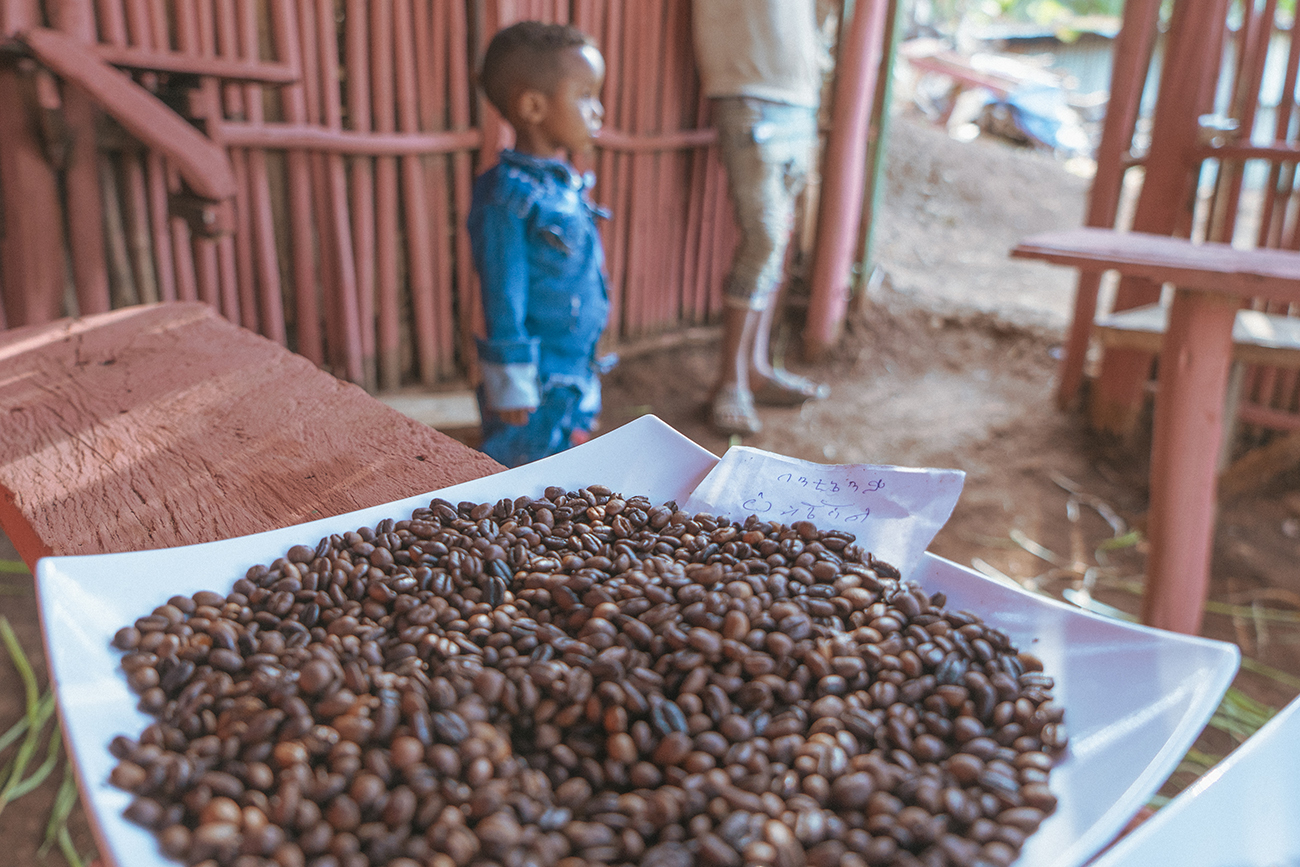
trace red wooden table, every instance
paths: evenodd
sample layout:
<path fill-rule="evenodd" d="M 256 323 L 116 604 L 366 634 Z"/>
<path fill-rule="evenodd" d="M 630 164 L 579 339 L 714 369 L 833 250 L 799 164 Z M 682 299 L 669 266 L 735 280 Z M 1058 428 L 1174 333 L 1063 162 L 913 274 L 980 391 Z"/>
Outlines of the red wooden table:
<path fill-rule="evenodd" d="M 1176 286 L 1160 354 L 1151 461 L 1148 530 L 1150 550 L 1143 603 L 1143 623 L 1190 634 L 1199 632 L 1208 585 L 1215 512 L 1217 462 L 1224 429 L 1224 402 L 1233 348 L 1232 331 L 1236 313 L 1248 299 L 1261 297 L 1300 304 L 1300 253 L 1273 249 L 1242 250 L 1223 244 L 1198 244 L 1174 237 L 1089 228 L 1031 235 L 1012 250 L 1014 257 L 1039 259 L 1096 272 L 1110 269 Z"/>
<path fill-rule="evenodd" d="M 0 332 L 0 524 L 29 566 L 44 555 L 108 553 L 192 544 L 278 528 L 404 498 L 503 470 L 490 458 L 383 405 L 356 386 L 342 382 L 277 344 L 226 321 L 204 304 L 183 302 L 122 309 L 99 315 Z"/>

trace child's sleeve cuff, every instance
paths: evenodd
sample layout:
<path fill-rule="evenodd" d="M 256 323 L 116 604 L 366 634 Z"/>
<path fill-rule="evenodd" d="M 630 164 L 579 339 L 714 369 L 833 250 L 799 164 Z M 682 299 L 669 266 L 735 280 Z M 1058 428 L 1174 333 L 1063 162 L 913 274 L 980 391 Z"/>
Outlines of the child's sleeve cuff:
<path fill-rule="evenodd" d="M 519 341 L 493 341 L 479 338 L 478 345 L 482 383 L 487 404 L 493 410 L 532 409 L 540 404 L 540 387 L 538 371 L 539 341 L 535 338 Z"/>

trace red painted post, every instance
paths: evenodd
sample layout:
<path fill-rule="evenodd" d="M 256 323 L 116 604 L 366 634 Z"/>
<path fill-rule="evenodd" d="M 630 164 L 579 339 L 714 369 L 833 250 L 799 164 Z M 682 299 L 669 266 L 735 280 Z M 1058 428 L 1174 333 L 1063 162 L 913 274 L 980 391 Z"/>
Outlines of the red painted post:
<path fill-rule="evenodd" d="M 99 157 L 96 132 L 97 110 L 88 96 L 75 87 L 64 87 L 63 92 L 63 113 L 70 139 L 64 176 L 66 191 L 66 219 L 71 240 L 70 255 L 79 311 L 83 315 L 105 312 L 111 308 L 104 236 L 103 205 L 99 175 Z M 55 23 L 58 29 L 84 44 L 92 44 L 96 38 L 94 14 L 87 0 L 67 0 L 56 8 Z"/>
<path fill-rule="evenodd" d="M 867 140 L 871 103 L 876 89 L 888 10 L 886 0 L 858 0 L 837 63 L 831 127 L 823 163 L 820 207 L 810 283 L 810 302 L 803 336 L 805 354 L 816 359 L 837 341 L 849 301 L 849 281 L 863 205 Z"/>
<path fill-rule="evenodd" d="M 287 345 L 283 293 L 280 275 L 278 246 L 276 240 L 266 153 L 264 149 L 255 148 L 248 151 L 249 199 L 253 229 L 253 244 L 258 288 L 257 299 L 263 335 L 283 345 Z M 251 61 L 258 60 L 260 39 L 256 5 L 254 0 L 239 0 L 238 21 L 243 60 Z M 262 87 L 247 83 L 244 94 L 248 121 L 259 128 L 264 122 Z M 273 0 L 283 4 L 289 0 Z"/>
<path fill-rule="evenodd" d="M 240 324 L 252 331 L 259 331 L 257 296 L 253 262 L 253 226 L 250 211 L 248 153 L 242 148 L 232 148 L 227 151 L 236 179 L 235 205 L 237 229 L 232 238 L 221 240 L 230 242 L 222 256 L 232 262 L 239 304 Z M 214 55 L 226 59 L 235 59 L 239 57 L 238 28 L 233 0 L 218 0 L 215 12 L 216 39 Z M 218 87 L 221 99 L 217 103 L 222 106 L 222 118 L 247 116 L 243 90 L 233 83 Z"/>
<path fill-rule="evenodd" d="M 350 203 L 362 350 L 367 379 L 381 379 L 383 374 L 375 369 L 383 367 L 377 360 L 375 324 L 376 288 L 376 240 L 373 162 L 367 153 L 349 161 Z M 345 37 L 345 61 L 347 68 L 348 129 L 364 136 L 371 131 L 373 113 L 370 95 L 370 21 L 367 13 L 370 6 L 361 0 L 348 0 L 344 17 Z"/>
<path fill-rule="evenodd" d="M 317 297 L 317 275 L 313 250 L 310 157 L 300 150 L 290 150 L 286 155 L 288 202 L 294 307 L 294 326 L 298 352 L 319 366 L 325 362 Z M 277 3 L 272 6 L 272 38 L 277 57 L 306 76 L 299 44 L 299 29 L 292 3 Z M 307 115 L 304 84 L 293 84 L 280 90 L 281 107 L 286 119 L 292 122 L 303 122 Z"/>
<path fill-rule="evenodd" d="M 175 253 L 168 228 L 169 210 L 167 201 L 166 170 L 161 156 L 150 149 L 143 157 L 145 194 L 148 205 L 150 240 L 153 248 L 153 264 L 160 300 L 171 301 L 178 299 Z M 126 11 L 128 42 L 148 50 L 159 49 L 147 0 L 127 0 Z M 152 78 L 145 76 L 144 82 L 151 82 Z"/>
<path fill-rule="evenodd" d="M 429 212 L 423 165 L 419 156 L 412 154 L 402 158 L 401 167 L 407 255 L 407 282 L 412 298 L 418 376 L 421 383 L 431 386 L 436 380 L 438 370 L 437 341 L 437 312 L 435 308 L 434 267 L 431 245 Z M 397 0 L 395 5 L 394 28 L 396 75 L 396 97 L 399 125 L 403 133 L 419 132 L 419 120 L 413 38 L 413 19 L 409 0 Z"/>
<path fill-rule="evenodd" d="M 1222 440 L 1224 399 L 1232 351 L 1231 331 L 1240 300 L 1235 297 L 1179 289 L 1173 300 L 1163 346 L 1153 431 L 1148 526 L 1151 548 L 1143 600 L 1143 623 L 1188 634 L 1198 634 L 1207 591 L 1215 517 L 1217 458 Z"/>
<path fill-rule="evenodd" d="M 376 160 L 376 204 L 378 319 L 378 352 L 382 381 L 386 388 L 394 388 L 400 380 L 400 311 L 398 307 L 399 255 L 398 176 L 397 159 L 391 156 L 378 156 Z M 371 5 L 371 82 L 375 128 L 379 133 L 392 133 L 396 130 L 393 80 L 392 31 L 392 0 Z"/>
<path fill-rule="evenodd" d="M 10 327 L 48 322 L 61 316 L 65 280 L 64 261 L 64 236 L 57 179 L 28 120 L 22 75 L 14 65 L 0 66 L 0 143 L 0 210 L 5 216 L 5 232 L 0 234 L 0 308 L 4 309 L 6 325 Z M 36 10 L 26 2 L 8 0 L 2 5 L 4 29 L 12 32 L 37 23 Z"/>
<path fill-rule="evenodd" d="M 192 238 L 190 246 L 193 253 L 198 295 L 199 299 L 219 309 L 225 317 L 237 321 L 237 312 L 233 308 L 234 302 L 221 298 L 219 269 L 215 245 L 210 239 Z M 197 13 L 193 2 L 175 3 L 177 39 L 178 47 L 181 51 L 198 55 L 203 53 Z M 204 112 L 210 115 L 216 109 L 213 104 L 211 88 L 198 99 L 204 104 Z M 174 183 L 171 189 L 173 193 L 179 192 L 179 183 Z"/>
<path fill-rule="evenodd" d="M 1115 223 L 1135 127 L 1159 18 L 1160 0 L 1130 0 L 1125 4 L 1121 29 L 1114 43 L 1110 95 L 1096 158 L 1096 170 L 1090 190 L 1086 226 L 1113 227 Z M 1092 325 L 1095 318 L 1102 272 L 1082 271 L 1076 285 L 1073 313 L 1058 374 L 1057 403 L 1062 410 L 1073 405 L 1081 383 Z"/>
<path fill-rule="evenodd" d="M 1167 50 L 1152 127 L 1151 143 L 1145 166 L 1145 175 L 1133 222 L 1134 230 L 1162 234 L 1189 234 L 1197 164 L 1198 117 L 1209 109 L 1219 65 L 1205 59 L 1219 56 L 1228 0 L 1182 0 L 1175 4 L 1167 42 Z M 1151 354 L 1133 350 L 1111 350 L 1105 354 L 1091 397 L 1092 424 L 1101 429 L 1119 433 L 1131 431 L 1139 411 L 1152 360 Z M 1157 301 L 1161 287 L 1139 278 L 1123 278 L 1117 289 L 1114 308 L 1120 310 Z"/>
<path fill-rule="evenodd" d="M 341 155 L 331 153 L 325 156 L 327 187 L 327 218 L 336 259 L 335 264 L 337 295 L 335 301 L 340 322 L 343 342 L 342 349 L 346 378 L 356 384 L 366 384 L 361 340 L 355 265 L 350 237 L 346 169 Z M 329 130 L 339 131 L 342 127 L 337 32 L 333 0 L 318 0 L 316 20 L 319 40 L 322 106 L 324 124 Z"/>
<path fill-rule="evenodd" d="M 472 154 L 468 151 L 458 151 L 452 159 L 455 218 L 456 283 L 461 304 L 458 334 L 462 357 L 465 361 L 470 382 L 478 382 L 478 364 L 473 335 L 482 332 L 482 310 L 472 264 L 470 245 L 466 223 L 470 206 L 473 168 Z M 471 104 L 476 100 L 468 73 L 472 60 L 466 39 L 451 38 L 449 67 L 450 117 L 452 130 L 469 130 L 471 117 Z M 452 34 L 468 32 L 465 4 L 451 3 L 449 29 Z"/>
<path fill-rule="evenodd" d="M 453 233 L 447 224 L 453 205 L 448 175 L 450 163 L 445 154 L 431 154 L 422 158 L 425 169 L 426 194 L 429 207 L 433 265 L 432 280 L 436 318 L 435 351 L 440 372 L 454 370 L 456 352 L 452 241 Z M 413 28 L 415 39 L 416 87 L 419 114 L 417 128 L 426 131 L 444 131 L 449 122 L 447 82 L 449 16 L 417 0 L 414 5 Z"/>

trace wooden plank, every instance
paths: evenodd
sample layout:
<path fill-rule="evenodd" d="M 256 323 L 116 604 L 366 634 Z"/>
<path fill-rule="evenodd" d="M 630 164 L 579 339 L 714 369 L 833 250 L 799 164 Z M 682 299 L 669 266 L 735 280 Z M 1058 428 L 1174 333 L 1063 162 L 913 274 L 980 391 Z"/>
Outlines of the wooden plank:
<path fill-rule="evenodd" d="M 235 182 L 229 163 L 222 151 L 157 99 L 120 72 L 106 65 L 73 38 L 53 30 L 34 28 L 24 32 L 21 38 L 42 63 L 81 88 L 135 136 L 175 161 L 187 183 L 196 194 L 215 201 L 227 198 L 235 193 Z"/>
<path fill-rule="evenodd" d="M 1300 318 L 1276 315 L 1254 310 L 1244 309 L 1238 311 L 1233 328 L 1233 360 L 1251 364 L 1268 365 L 1285 368 L 1300 368 Z M 1160 352 L 1168 320 L 1168 309 L 1161 305 L 1148 305 L 1098 317 L 1096 324 L 1096 334 L 1103 345 L 1128 347 L 1154 353 Z"/>
<path fill-rule="evenodd" d="M 281 85 L 292 84 L 298 80 L 300 71 L 286 64 L 244 59 L 199 57 L 186 53 L 151 50 L 122 45 L 97 45 L 94 50 L 100 59 L 114 66 L 137 70 L 209 76 L 229 81 Z"/>
<path fill-rule="evenodd" d="M 87 318 L 16 329 L 0 334 L 0 362 L 8 375 L 0 385 L 0 522 L 28 564 L 45 555 L 105 553 L 197 543 L 282 527 L 415 495 L 498 471 L 500 466 L 487 457 L 382 405 L 355 386 L 337 380 L 277 344 L 219 318 L 205 304 L 177 303 L 129 308 Z"/>
<path fill-rule="evenodd" d="M 1276 249 L 1241 249 L 1218 243 L 1195 243 L 1182 238 L 1138 232 L 1120 232 L 1102 228 L 1082 227 L 1062 231 L 1037 234 L 1024 239 L 1010 252 L 1013 257 L 1036 259 L 1093 270 L 1112 269 L 1160 283 L 1172 283 L 1182 288 L 1197 289 L 1238 296 L 1242 298 L 1269 297 L 1300 304 L 1300 252 Z"/>

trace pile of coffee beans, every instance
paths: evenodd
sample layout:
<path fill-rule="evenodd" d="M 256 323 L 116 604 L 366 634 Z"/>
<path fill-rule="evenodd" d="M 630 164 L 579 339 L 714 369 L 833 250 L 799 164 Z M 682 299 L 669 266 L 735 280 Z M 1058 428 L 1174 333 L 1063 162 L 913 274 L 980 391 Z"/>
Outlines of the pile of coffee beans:
<path fill-rule="evenodd" d="M 574 492 L 550 487 L 543 498 L 455 504 L 437 498 L 411 517 L 293 547 L 269 566 L 255 566 L 226 595 L 205 591 L 172 599 L 114 636 L 129 683 L 154 721 L 137 738 L 115 738 L 112 783 L 135 794 L 126 815 L 154 831 L 166 856 L 203 867 L 583 867 L 587 865 L 832 867 L 836 865 L 1008 865 L 1057 802 L 1047 785 L 1054 755 L 1067 744 L 1062 712 L 1041 665 L 972 613 L 954 610 L 854 544 L 852 535 L 800 522 L 729 521 L 593 486 Z"/>

